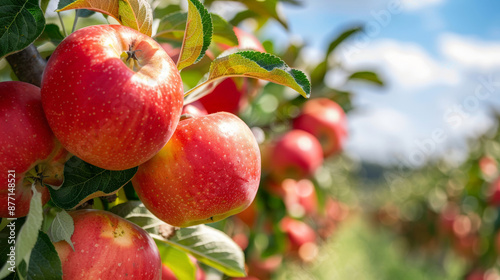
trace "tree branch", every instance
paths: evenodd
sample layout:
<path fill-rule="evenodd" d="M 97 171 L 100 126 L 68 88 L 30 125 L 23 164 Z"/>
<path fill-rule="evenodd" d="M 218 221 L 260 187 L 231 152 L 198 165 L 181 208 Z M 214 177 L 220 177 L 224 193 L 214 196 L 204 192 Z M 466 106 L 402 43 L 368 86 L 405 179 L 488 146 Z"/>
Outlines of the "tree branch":
<path fill-rule="evenodd" d="M 23 50 L 5 57 L 12 69 L 19 80 L 25 82 L 30 83 L 39 87 L 41 86 L 42 75 L 46 64 L 46 60 L 42 58 L 40 54 L 34 45 L 30 44 L 28 47 Z"/>

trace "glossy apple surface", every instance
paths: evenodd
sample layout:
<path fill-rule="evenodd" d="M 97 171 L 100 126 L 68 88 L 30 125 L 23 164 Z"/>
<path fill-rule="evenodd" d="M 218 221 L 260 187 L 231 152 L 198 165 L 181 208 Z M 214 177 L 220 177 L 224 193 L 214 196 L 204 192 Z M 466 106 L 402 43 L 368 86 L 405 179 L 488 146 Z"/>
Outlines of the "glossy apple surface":
<path fill-rule="evenodd" d="M 98 25 L 79 29 L 62 41 L 51 56 L 44 73 L 42 83 L 42 102 L 50 126 L 56 136 L 67 150 L 90 164 L 109 170 L 122 170 L 134 167 L 148 160 L 160 150 L 172 135 L 178 122 L 183 102 L 183 86 L 178 70 L 166 52 L 151 38 L 128 27 L 116 25 Z"/>
<path fill-rule="evenodd" d="M 132 180 L 133 185 L 140 199 L 149 210 L 160 219 L 173 226 L 184 227 L 204 223 L 208 223 L 217 221 L 240 212 L 249 206 L 255 197 L 259 184 L 261 168 L 259 148 L 254 136 L 246 124 L 236 116 L 228 113 L 218 113 L 210 115 L 185 119 L 180 122 L 174 135 L 161 151 L 150 160 L 140 166 L 138 171 Z"/>
<path fill-rule="evenodd" d="M 323 163 L 323 158 L 321 146 L 317 139 L 309 133 L 302 130 L 291 130 L 281 137 L 275 144 L 269 160 L 270 162 L 270 172 L 272 177 L 276 180 L 281 181 L 287 178 L 296 179 L 306 178 L 312 175 Z"/>
<path fill-rule="evenodd" d="M 306 102 L 300 115 L 294 120 L 293 125 L 294 129 L 300 129 L 309 132 L 317 138 L 321 144 L 323 151 L 325 157 L 338 153 L 343 150 L 348 135 L 347 128 L 347 119 L 343 110 L 337 103 L 326 98 L 318 98 L 316 99 L 312 99 Z"/>
<path fill-rule="evenodd" d="M 161 261 L 158 249 L 155 243 L 148 233 L 138 226 L 118 216 L 106 211 L 96 210 L 77 210 L 69 213 L 73 219 L 75 228 L 74 232 L 71 238 L 75 249 L 74 251 L 66 241 L 59 241 L 54 244 L 62 263 L 63 279 L 156 279 L 161 279 Z"/>
<path fill-rule="evenodd" d="M 199 101 L 195 101 L 191 103 L 184 106 L 182 110 L 182 115 L 186 114 L 189 115 L 194 116 L 192 117 L 204 116 L 208 114 L 207 110 L 204 107 Z"/>
<path fill-rule="evenodd" d="M 37 190 L 42 193 L 42 201 L 44 205 L 50 198 L 48 189 L 42 186 L 41 182 L 59 185 L 62 181 L 62 171 L 65 152 L 54 136 L 45 118 L 41 101 L 40 88 L 24 82 L 10 81 L 0 83 L 0 132 L 0 177 L 2 181 L 0 191 L 0 217 L 22 217 L 28 214 L 32 191 L 31 184 L 35 183 Z M 14 205 L 13 212 L 9 211 L 9 201 Z M 13 189 L 14 193 L 9 200 L 9 189 Z"/>

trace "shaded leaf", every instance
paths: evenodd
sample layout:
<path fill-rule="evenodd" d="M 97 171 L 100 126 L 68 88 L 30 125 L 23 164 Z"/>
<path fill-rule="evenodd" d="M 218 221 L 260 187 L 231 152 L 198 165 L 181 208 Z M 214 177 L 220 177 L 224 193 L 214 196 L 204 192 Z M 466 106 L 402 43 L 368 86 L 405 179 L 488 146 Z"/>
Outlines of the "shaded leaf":
<path fill-rule="evenodd" d="M 113 17 L 121 24 L 132 28 L 139 31 L 144 34 L 151 36 L 152 32 L 152 22 L 153 20 L 151 8 L 147 0 L 75 0 L 68 5 L 58 9 L 57 12 L 75 9 L 86 9 L 106 14 Z"/>
<path fill-rule="evenodd" d="M 348 79 L 351 80 L 361 80 L 366 81 L 382 86 L 384 85 L 384 83 L 379 77 L 377 73 L 369 71 L 359 71 L 361 72 L 357 72 L 350 75 Z"/>
<path fill-rule="evenodd" d="M 178 40 L 182 40 L 185 32 L 187 19 L 187 12 L 176 12 L 163 17 L 160 21 L 156 35 L 153 37 L 158 38 L 162 38 Z"/>
<path fill-rule="evenodd" d="M 0 58 L 25 48 L 35 41 L 43 31 L 45 24 L 44 14 L 38 3 L 38 0 L 0 0 Z"/>
<path fill-rule="evenodd" d="M 48 231 L 48 235 L 53 242 L 57 242 L 62 240 L 66 241 L 72 248 L 74 252 L 75 249 L 70 237 L 74 234 L 74 222 L 72 218 L 66 211 L 62 210 L 62 211 L 58 212 L 56 216 L 52 222 L 50 227 Z"/>
<path fill-rule="evenodd" d="M 230 46 L 237 46 L 239 43 L 235 33 L 234 34 L 233 26 L 220 16 L 212 13 L 213 33 L 213 41 L 217 43 L 221 43 Z"/>
<path fill-rule="evenodd" d="M 109 195 L 115 193 L 123 186 L 130 181 L 137 171 L 138 167 L 133 168 L 121 171 L 111 171 L 100 168 L 87 163 L 73 155 L 65 164 L 64 171 L 64 181 L 61 187 L 56 189 L 49 187 L 49 189 L 53 203 L 57 206 L 64 209 L 71 209 L 92 198 L 96 197 Z"/>
<path fill-rule="evenodd" d="M 39 38 L 38 37 L 37 41 L 49 41 L 53 43 L 53 44 L 57 46 L 64 38 L 64 37 L 59 28 L 60 27 L 55 24 L 47 24 L 43 32 Z"/>
<path fill-rule="evenodd" d="M 155 216 L 145 207 L 141 201 L 133 201 L 129 201 L 125 203 L 120 204 L 110 209 L 109 211 L 119 216 L 124 218 L 141 227 L 148 232 L 158 234 L 159 232 L 159 226 L 166 224 Z"/>
<path fill-rule="evenodd" d="M 221 271 L 225 274 L 232 277 L 241 277 L 245 276 L 244 263 L 244 256 L 242 251 L 234 241 L 227 235 L 220 231 L 205 225 L 200 225 L 191 227 L 183 228 L 176 231 L 174 236 L 168 239 L 158 235 L 152 234 L 152 237 L 159 241 L 164 242 L 185 252 L 187 252 L 194 256 L 197 260 Z"/>
<path fill-rule="evenodd" d="M 197 62 L 203 57 L 210 44 L 213 30 L 211 16 L 203 5 L 199 0 L 188 0 L 188 17 L 182 46 L 177 64 L 177 68 L 180 70 Z"/>
<path fill-rule="evenodd" d="M 358 26 L 347 30 L 345 31 L 333 40 L 329 45 L 327 52 L 326 57 L 337 48 L 338 44 L 339 45 L 347 39 L 358 32 L 363 31 L 363 28 Z"/>
<path fill-rule="evenodd" d="M 305 97 L 309 97 L 311 88 L 310 82 L 304 73 L 296 69 L 292 69 L 279 58 L 273 55 L 256 51 L 244 51 L 240 50 L 233 53 L 224 53 L 212 62 L 209 72 L 199 85 L 185 93 L 185 105 L 202 97 L 211 91 L 207 87 L 212 87 L 221 81 L 221 78 L 239 76 L 249 77 L 266 80 L 279 84 L 287 86 L 295 90 Z"/>
<path fill-rule="evenodd" d="M 38 237 L 38 239 L 31 253 L 27 274 L 27 279 L 30 280 L 46 279 L 57 280 L 62 279 L 62 268 L 61 261 L 55 248 L 48 236 L 44 232 L 40 231 Z"/>
<path fill-rule="evenodd" d="M 31 251 L 34 247 L 38 239 L 39 231 L 42 225 L 43 220 L 42 199 L 42 195 L 36 190 L 35 186 L 32 186 L 33 195 L 30 202 L 30 208 L 26 220 L 18 234 L 16 239 L 15 246 L 15 255 L 16 257 L 15 264 L 17 268 L 25 258 L 29 255 Z M 8 271 L 9 264 L 5 263 L 0 271 L 0 279 L 5 278 L 9 273 L 9 269 Z M 15 219 L 13 222 L 16 223 Z"/>
<path fill-rule="evenodd" d="M 167 265 L 178 279 L 189 280 L 195 280 L 196 272 L 196 267 L 189 257 L 187 253 L 176 248 L 163 242 L 157 241 L 157 245 L 159 250 L 162 262 Z"/>

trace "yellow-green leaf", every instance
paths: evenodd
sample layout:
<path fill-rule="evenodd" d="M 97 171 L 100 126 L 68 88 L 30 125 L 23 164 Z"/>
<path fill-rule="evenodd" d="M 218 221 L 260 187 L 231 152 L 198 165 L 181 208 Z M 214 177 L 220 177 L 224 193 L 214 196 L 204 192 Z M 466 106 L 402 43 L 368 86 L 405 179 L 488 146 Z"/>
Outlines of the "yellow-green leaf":
<path fill-rule="evenodd" d="M 199 0 L 188 0 L 188 18 L 183 41 L 177 67 L 180 70 L 197 62 L 203 57 L 210 44 L 213 30 L 211 16 L 203 5 Z"/>
<path fill-rule="evenodd" d="M 240 50 L 233 53 L 229 52 L 224 53 L 212 62 L 209 72 L 199 84 L 185 94 L 185 104 L 191 103 L 209 93 L 211 91 L 207 87 L 213 87 L 222 80 L 222 78 L 239 76 L 262 79 L 289 87 L 295 90 L 303 96 L 307 98 L 310 96 L 311 86 L 310 82 L 304 73 L 299 70 L 291 68 L 279 58 L 273 55 L 256 51 L 244 50 Z"/>
<path fill-rule="evenodd" d="M 152 10 L 148 1 L 146 0 L 77 0 L 61 9 L 57 10 L 59 12 L 74 9 L 87 9 L 109 15 L 114 18 L 123 25 L 130 27 L 137 30 L 146 35 L 151 36 L 152 32 L 152 22 L 153 18 L 152 14 Z"/>

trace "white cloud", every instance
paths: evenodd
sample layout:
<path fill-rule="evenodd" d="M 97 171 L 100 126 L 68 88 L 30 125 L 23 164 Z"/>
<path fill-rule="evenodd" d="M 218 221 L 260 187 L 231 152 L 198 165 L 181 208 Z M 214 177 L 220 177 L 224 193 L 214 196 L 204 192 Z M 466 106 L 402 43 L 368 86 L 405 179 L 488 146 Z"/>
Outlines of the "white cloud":
<path fill-rule="evenodd" d="M 412 128 L 414 127 L 408 117 L 402 113 L 392 108 L 379 106 L 373 107 L 368 111 L 361 113 L 349 115 L 349 119 L 350 135 L 346 150 L 349 154 L 361 156 L 366 159 L 374 161 L 380 161 L 389 160 L 388 154 L 403 153 L 408 150 L 413 135 Z"/>
<path fill-rule="evenodd" d="M 402 0 L 404 6 L 406 10 L 411 10 L 409 11 L 417 10 L 428 7 L 433 6 L 440 4 L 444 2 L 444 0 Z"/>
<path fill-rule="evenodd" d="M 354 50 L 350 49 L 350 55 L 345 57 L 345 64 L 350 66 L 350 68 L 355 69 L 371 68 L 376 67 L 386 77 L 390 77 L 389 83 L 402 88 L 404 90 L 411 90 L 420 89 L 435 85 L 449 85 L 453 86 L 458 84 L 460 80 L 460 74 L 451 67 L 440 62 L 431 57 L 423 48 L 416 44 L 400 42 L 392 40 L 379 40 L 364 48 Z M 356 44 L 349 46 L 345 49 L 356 48 Z"/>
<path fill-rule="evenodd" d="M 466 37 L 453 34 L 444 34 L 439 38 L 438 43 L 440 51 L 446 59 L 467 68 L 472 68 L 475 70 L 485 70 L 500 69 L 500 42 L 491 42 L 478 40 L 470 37 Z"/>

